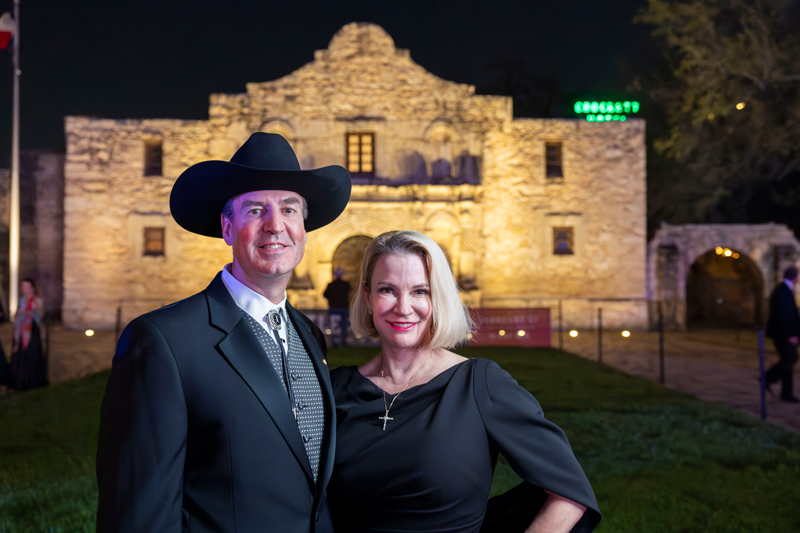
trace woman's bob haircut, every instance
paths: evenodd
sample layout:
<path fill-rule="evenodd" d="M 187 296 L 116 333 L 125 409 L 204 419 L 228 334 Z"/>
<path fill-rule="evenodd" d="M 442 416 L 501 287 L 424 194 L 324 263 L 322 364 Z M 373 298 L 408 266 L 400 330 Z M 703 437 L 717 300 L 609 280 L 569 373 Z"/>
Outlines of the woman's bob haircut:
<path fill-rule="evenodd" d="M 370 292 L 373 272 L 378 259 L 382 256 L 392 254 L 412 256 L 416 255 L 423 259 L 429 278 L 432 313 L 430 341 L 428 345 L 419 347 L 432 349 L 441 348 L 448 349 L 468 340 L 475 329 L 475 325 L 466 307 L 459 298 L 459 289 L 443 251 L 434 241 L 425 235 L 414 231 L 401 230 L 384 233 L 375 238 L 368 246 L 365 252 L 359 278 L 359 290 L 355 291 L 351 304 L 351 324 L 354 334 L 358 337 L 379 338 L 369 310 L 365 294 Z"/>

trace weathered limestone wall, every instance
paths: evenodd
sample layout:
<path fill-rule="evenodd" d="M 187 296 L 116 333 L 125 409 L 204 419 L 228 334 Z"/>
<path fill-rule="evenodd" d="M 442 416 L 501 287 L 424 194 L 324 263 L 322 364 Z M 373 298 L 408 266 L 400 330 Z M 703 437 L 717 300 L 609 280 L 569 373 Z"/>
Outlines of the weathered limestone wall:
<path fill-rule="evenodd" d="M 97 120 L 70 116 L 66 121 L 67 151 L 65 170 L 65 186 L 64 295 L 63 320 L 68 327 L 90 327 L 110 329 L 115 326 L 117 309 L 121 307 L 123 323 L 141 313 L 187 296 L 204 288 L 221 264 L 228 260 L 229 252 L 221 241 L 194 235 L 179 228 L 169 215 L 168 200 L 173 182 L 187 166 L 208 158 L 207 149 L 210 133 L 204 121 L 152 120 Z M 163 176 L 143 176 L 144 160 L 144 140 L 162 139 L 164 149 Z M 164 226 L 166 252 L 163 257 L 142 256 L 143 230 L 147 226 Z"/>
<path fill-rule="evenodd" d="M 557 299 L 563 299 L 564 321 L 575 327 L 593 327 L 597 307 L 604 307 L 604 324 L 610 327 L 644 327 L 647 321 L 645 284 L 646 240 L 645 167 L 644 120 L 594 124 L 578 120 L 516 120 L 502 132 L 486 135 L 483 208 L 484 221 L 482 234 L 485 254 L 478 279 L 485 306 L 506 307 L 557 306 Z M 562 141 L 564 178 L 547 178 L 545 174 L 545 142 Z M 575 255 L 553 255 L 553 227 L 574 227 Z"/>

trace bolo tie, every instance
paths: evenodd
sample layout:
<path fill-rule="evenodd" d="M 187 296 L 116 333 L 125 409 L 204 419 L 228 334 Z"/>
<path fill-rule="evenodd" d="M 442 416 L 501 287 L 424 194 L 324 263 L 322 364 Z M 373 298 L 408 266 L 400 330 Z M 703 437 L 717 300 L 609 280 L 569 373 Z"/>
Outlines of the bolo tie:
<path fill-rule="evenodd" d="M 282 309 L 273 309 L 268 312 L 268 321 L 274 337 L 274 339 L 280 350 L 281 354 L 283 379 L 285 383 L 289 399 L 292 406 L 292 412 L 297 420 L 297 404 L 291 382 L 288 364 L 288 356 L 282 340 L 279 333 L 283 326 L 283 321 Z"/>

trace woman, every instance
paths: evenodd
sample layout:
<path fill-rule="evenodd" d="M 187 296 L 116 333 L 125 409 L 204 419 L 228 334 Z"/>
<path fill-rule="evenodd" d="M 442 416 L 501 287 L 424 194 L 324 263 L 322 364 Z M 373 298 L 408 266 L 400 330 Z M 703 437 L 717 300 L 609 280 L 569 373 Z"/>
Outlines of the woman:
<path fill-rule="evenodd" d="M 368 246 L 363 260 L 358 290 L 351 306 L 351 325 L 357 336 L 380 337 L 382 352 L 361 367 L 341 367 L 331 373 L 337 409 L 337 449 L 333 476 L 327 491 L 336 532 L 424 532 L 475 533 L 482 531 L 568 532 L 579 522 L 575 531 L 591 531 L 601 519 L 592 491 L 561 430 L 545 420 L 536 400 L 495 363 L 484 359 L 466 359 L 447 350 L 468 338 L 474 326 L 459 298 L 458 289 L 442 250 L 428 237 L 408 230 L 381 234 Z M 526 482 L 495 501 L 484 518 L 487 500 L 499 451 Z"/>
<path fill-rule="evenodd" d="M 39 326 L 43 312 L 43 304 L 41 296 L 35 283 L 32 279 L 23 279 L 20 285 L 21 295 L 15 317 L 14 333 L 10 371 L 10 387 L 19 391 L 26 390 L 46 385 L 47 379 L 42 347 L 42 339 Z"/>

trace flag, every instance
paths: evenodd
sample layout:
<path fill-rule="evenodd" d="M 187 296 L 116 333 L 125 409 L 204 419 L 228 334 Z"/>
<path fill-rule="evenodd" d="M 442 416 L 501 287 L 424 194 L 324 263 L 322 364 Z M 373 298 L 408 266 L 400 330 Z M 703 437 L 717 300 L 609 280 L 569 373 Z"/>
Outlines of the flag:
<path fill-rule="evenodd" d="M 7 12 L 0 16 L 0 50 L 5 50 L 8 46 L 11 39 L 16 29 L 16 25 L 11 15 Z"/>

